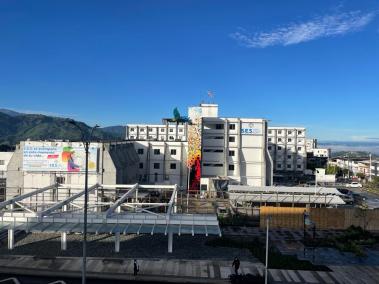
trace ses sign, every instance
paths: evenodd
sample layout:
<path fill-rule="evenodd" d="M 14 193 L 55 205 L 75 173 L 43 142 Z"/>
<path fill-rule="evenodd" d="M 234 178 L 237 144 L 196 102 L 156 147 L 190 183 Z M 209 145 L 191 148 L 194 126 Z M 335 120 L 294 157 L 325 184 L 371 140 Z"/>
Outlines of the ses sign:
<path fill-rule="evenodd" d="M 244 135 L 261 135 L 263 131 L 262 130 L 262 124 L 260 123 L 255 123 L 249 122 L 251 123 L 242 123 L 241 130 L 241 134 Z"/>

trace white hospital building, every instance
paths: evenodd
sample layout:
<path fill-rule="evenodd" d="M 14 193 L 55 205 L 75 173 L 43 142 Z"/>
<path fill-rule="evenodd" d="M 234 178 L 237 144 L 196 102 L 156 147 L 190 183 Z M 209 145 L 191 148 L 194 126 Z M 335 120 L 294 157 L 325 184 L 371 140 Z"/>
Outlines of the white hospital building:
<path fill-rule="evenodd" d="M 201 104 L 197 107 L 190 107 L 188 112 L 190 120 L 194 121 L 196 115 L 200 115 L 201 119 L 200 139 L 201 143 L 201 176 L 206 185 L 210 187 L 210 180 L 216 178 L 228 179 L 233 183 L 257 186 L 263 186 L 272 184 L 272 163 L 267 148 L 267 121 L 263 119 L 243 118 L 223 118 L 218 116 L 218 104 Z M 188 175 L 187 168 L 188 146 L 190 142 L 188 135 L 190 125 L 185 122 L 174 123 L 165 118 L 161 125 L 133 124 L 126 125 L 126 140 L 133 140 L 135 149 L 140 158 L 139 171 L 140 182 L 177 184 L 187 188 Z"/>

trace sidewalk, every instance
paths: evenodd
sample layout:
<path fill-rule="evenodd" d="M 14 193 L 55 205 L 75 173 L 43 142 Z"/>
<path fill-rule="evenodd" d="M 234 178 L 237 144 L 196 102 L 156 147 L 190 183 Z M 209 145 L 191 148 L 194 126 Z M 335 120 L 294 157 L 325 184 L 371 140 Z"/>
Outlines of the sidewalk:
<path fill-rule="evenodd" d="M 87 258 L 87 274 L 89 278 L 102 279 L 133 280 L 155 282 L 180 283 L 178 282 L 193 283 L 228 283 L 228 276 L 233 273 L 230 262 L 222 260 L 188 260 L 166 259 L 139 259 L 140 273 L 136 278 L 133 274 L 133 259 L 110 258 L 106 259 L 100 258 Z M 12 273 L 28 275 L 50 276 L 63 277 L 79 277 L 81 272 L 82 258 L 76 258 L 61 257 L 51 258 L 36 258 L 32 256 L 0 256 L 0 272 L 5 273 Z M 262 274 L 263 270 L 263 265 L 258 262 L 253 262 L 241 261 L 241 268 L 240 272 L 246 274 Z"/>

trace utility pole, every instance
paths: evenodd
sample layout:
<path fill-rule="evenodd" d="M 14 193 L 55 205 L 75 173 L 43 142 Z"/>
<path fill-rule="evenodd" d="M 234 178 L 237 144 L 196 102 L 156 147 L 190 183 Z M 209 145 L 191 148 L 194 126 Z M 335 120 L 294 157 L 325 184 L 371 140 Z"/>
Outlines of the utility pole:
<path fill-rule="evenodd" d="M 369 157 L 370 161 L 369 166 L 369 181 L 372 182 L 372 155 L 370 152 Z"/>
<path fill-rule="evenodd" d="M 267 216 L 266 221 L 266 255 L 265 272 L 265 284 L 269 283 L 268 282 L 268 262 L 269 244 L 269 226 L 270 216 Z"/>
<path fill-rule="evenodd" d="M 100 126 L 96 125 L 91 129 L 89 136 L 84 134 L 83 129 L 73 120 L 68 121 L 77 128 L 78 128 L 81 133 L 81 138 L 83 145 L 85 149 L 85 179 L 84 210 L 83 238 L 83 242 L 82 247 L 83 247 L 82 266 L 82 284 L 86 284 L 86 278 L 87 258 L 87 230 L 88 196 L 88 169 L 89 149 L 93 133 L 95 129 Z"/>

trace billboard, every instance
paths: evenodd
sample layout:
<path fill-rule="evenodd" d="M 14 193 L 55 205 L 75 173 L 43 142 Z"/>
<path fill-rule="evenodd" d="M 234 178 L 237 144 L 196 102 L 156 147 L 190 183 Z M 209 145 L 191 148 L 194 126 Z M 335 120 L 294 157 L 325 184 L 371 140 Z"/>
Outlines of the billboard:
<path fill-rule="evenodd" d="M 242 123 L 241 130 L 241 134 L 246 135 L 260 135 L 263 133 L 262 128 L 262 123 L 254 123 L 251 122 L 247 123 Z"/>
<path fill-rule="evenodd" d="M 60 146 L 33 146 L 25 145 L 23 151 L 23 171 L 37 171 L 72 172 L 85 172 L 85 151 L 84 147 Z M 97 157 L 98 151 L 97 147 L 90 147 L 89 150 L 88 171 L 93 172 L 97 171 Z"/>

